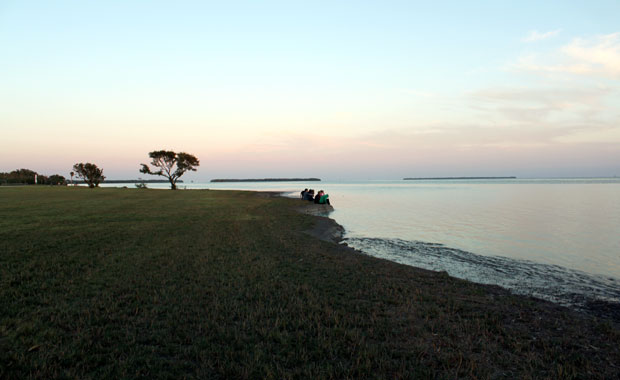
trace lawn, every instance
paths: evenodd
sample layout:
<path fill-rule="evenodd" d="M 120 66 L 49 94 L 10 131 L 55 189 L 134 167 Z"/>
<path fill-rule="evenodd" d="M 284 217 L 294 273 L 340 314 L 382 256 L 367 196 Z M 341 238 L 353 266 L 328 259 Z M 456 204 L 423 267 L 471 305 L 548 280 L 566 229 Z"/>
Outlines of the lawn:
<path fill-rule="evenodd" d="M 48 378 L 383 378 L 617 378 L 620 373 L 620 331 L 616 322 L 587 316 L 542 301 L 511 295 L 502 289 L 474 284 L 436 273 L 373 258 L 304 233 L 314 226 L 317 218 L 294 211 L 300 201 L 245 192 L 197 190 L 173 191 L 167 190 L 25 186 L 0 189 L 0 379 Z"/>

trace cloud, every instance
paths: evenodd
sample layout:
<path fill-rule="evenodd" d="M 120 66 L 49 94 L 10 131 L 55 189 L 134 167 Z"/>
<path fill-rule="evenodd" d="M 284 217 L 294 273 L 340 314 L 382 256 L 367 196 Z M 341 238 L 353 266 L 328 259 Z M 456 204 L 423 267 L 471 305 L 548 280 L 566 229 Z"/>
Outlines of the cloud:
<path fill-rule="evenodd" d="M 555 140 L 561 143 L 613 143 L 617 144 L 620 143 L 620 127 L 614 127 L 610 126 L 605 128 L 593 128 L 589 127 L 576 130 L 572 133 L 562 136 L 557 137 Z"/>
<path fill-rule="evenodd" d="M 563 53 L 575 60 L 579 61 L 590 68 L 592 72 L 601 72 L 620 80 L 620 33 L 613 33 L 613 34 L 598 36 L 589 40 L 579 38 L 574 40 L 568 45 L 561 49 Z"/>
<path fill-rule="evenodd" d="M 608 106 L 617 100 L 617 91 L 607 86 L 578 85 L 570 86 L 564 86 L 504 88 L 495 88 L 483 89 L 469 94 L 469 105 L 479 113 L 478 120 L 485 120 L 486 129 L 476 134 L 478 140 L 472 143 L 482 148 L 494 147 L 499 148 L 527 148 L 568 144 L 603 143 L 618 143 L 618 112 Z"/>
<path fill-rule="evenodd" d="M 553 113 L 559 113 L 565 116 L 584 119 L 590 115 L 598 113 L 606 109 L 605 100 L 615 92 L 610 88 L 603 86 L 580 87 L 512 88 L 492 88 L 480 90 L 470 94 L 469 99 L 476 110 L 499 111 L 507 121 L 515 121 L 519 123 L 528 122 L 540 123 Z"/>
<path fill-rule="evenodd" d="M 608 86 L 599 86 L 591 85 L 589 86 L 559 86 L 537 87 L 499 87 L 483 89 L 471 93 L 469 96 L 475 99 L 488 102 L 502 102 L 539 104 L 556 109 L 565 109 L 577 104 L 592 106 L 600 105 L 602 98 L 614 93 L 614 90 Z"/>
<path fill-rule="evenodd" d="M 467 144 L 460 144 L 459 147 L 466 149 L 494 148 L 503 150 L 518 149 L 545 148 L 551 144 L 544 142 L 535 141 L 529 142 L 522 142 L 511 140 L 498 140 L 500 141 L 489 143 Z"/>
<path fill-rule="evenodd" d="M 535 30 L 529 32 L 529 34 L 520 41 L 525 42 L 535 42 L 551 38 L 556 36 L 561 33 L 561 29 L 557 29 L 559 30 L 555 30 L 546 32 L 539 32 Z"/>
<path fill-rule="evenodd" d="M 594 71 L 590 65 L 584 63 L 542 64 L 536 62 L 536 58 L 531 56 L 526 57 L 521 57 L 516 65 L 512 66 L 518 70 L 537 72 L 554 73 L 566 73 L 580 75 L 594 74 Z"/>
<path fill-rule="evenodd" d="M 521 57 L 516 65 L 512 66 L 518 70 L 551 73 L 564 73 L 576 75 L 596 76 L 614 79 L 620 79 L 620 32 L 605 35 L 601 35 L 591 38 L 575 38 L 570 43 L 551 53 L 545 62 L 540 62 L 540 57 L 532 56 Z"/>

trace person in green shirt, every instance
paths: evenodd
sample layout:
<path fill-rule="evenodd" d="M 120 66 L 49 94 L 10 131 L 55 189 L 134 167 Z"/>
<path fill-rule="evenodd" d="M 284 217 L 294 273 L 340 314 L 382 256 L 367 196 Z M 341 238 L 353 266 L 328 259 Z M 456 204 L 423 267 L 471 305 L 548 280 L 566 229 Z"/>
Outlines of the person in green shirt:
<path fill-rule="evenodd" d="M 321 204 L 325 204 L 330 205 L 329 196 L 328 194 L 325 194 L 323 190 L 320 190 L 318 194 L 317 193 L 317 198 L 319 199 L 317 203 Z"/>

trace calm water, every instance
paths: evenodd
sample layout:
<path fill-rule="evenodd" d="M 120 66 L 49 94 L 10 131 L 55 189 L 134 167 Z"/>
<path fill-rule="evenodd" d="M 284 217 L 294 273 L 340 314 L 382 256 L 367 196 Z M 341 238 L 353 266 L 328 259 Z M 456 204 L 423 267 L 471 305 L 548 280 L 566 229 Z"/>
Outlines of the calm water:
<path fill-rule="evenodd" d="M 348 244 L 369 254 L 406 264 L 437 270 L 444 270 L 455 276 L 483 283 L 498 284 L 524 294 L 530 294 L 568 304 L 575 304 L 585 297 L 620 302 L 620 178 L 608 179 L 553 179 L 485 181 L 390 181 L 290 183 L 253 183 L 183 184 L 190 188 L 272 190 L 287 191 L 294 197 L 305 186 L 328 191 L 336 211 L 329 215 L 345 227 Z"/>

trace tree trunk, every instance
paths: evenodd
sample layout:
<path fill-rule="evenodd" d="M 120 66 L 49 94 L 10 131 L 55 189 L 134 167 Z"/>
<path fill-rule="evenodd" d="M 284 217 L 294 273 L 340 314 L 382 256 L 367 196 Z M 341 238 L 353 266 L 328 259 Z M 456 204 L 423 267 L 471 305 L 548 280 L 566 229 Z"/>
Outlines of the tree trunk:
<path fill-rule="evenodd" d="M 171 190 L 176 190 L 177 188 L 175 183 L 176 182 L 171 179 L 169 179 L 169 180 L 171 184 Z"/>

